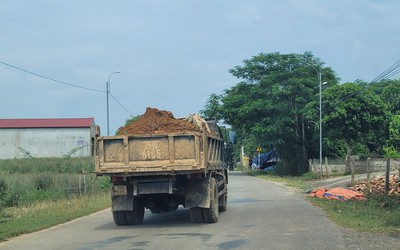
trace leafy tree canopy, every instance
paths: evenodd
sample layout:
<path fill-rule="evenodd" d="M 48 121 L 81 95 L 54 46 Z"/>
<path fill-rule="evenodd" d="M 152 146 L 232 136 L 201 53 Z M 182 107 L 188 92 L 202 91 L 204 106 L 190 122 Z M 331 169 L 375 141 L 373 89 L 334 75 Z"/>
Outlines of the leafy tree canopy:
<path fill-rule="evenodd" d="M 260 145 L 264 148 L 270 148 L 274 147 L 280 150 L 281 156 L 292 174 L 297 174 L 308 170 L 307 159 L 307 141 L 306 135 L 307 121 L 304 115 L 307 103 L 318 98 L 319 88 L 319 73 L 322 73 L 323 81 L 327 81 L 331 85 L 336 85 L 339 79 L 330 67 L 323 67 L 324 63 L 319 59 L 313 56 L 310 51 L 303 54 L 262 53 L 248 60 L 243 61 L 244 66 L 236 66 L 229 72 L 242 81 L 231 88 L 224 91 L 224 94 L 218 97 L 219 104 L 212 110 L 217 110 L 221 118 L 235 130 L 242 139 L 249 138 L 252 145 Z M 215 98 L 211 95 L 210 99 Z"/>
<path fill-rule="evenodd" d="M 383 145 L 383 138 L 385 138 L 388 116 L 387 107 L 378 96 L 368 88 L 356 83 L 346 83 L 339 85 L 333 86 L 324 90 L 323 95 L 323 103 L 322 107 L 323 113 L 323 126 L 327 133 L 329 138 L 336 138 L 344 141 L 349 155 L 351 146 L 357 143 L 361 143 L 365 145 Z"/>
<path fill-rule="evenodd" d="M 400 114 L 400 80 L 398 79 L 396 80 L 386 81 L 387 84 L 384 87 L 381 94 L 381 98 L 388 106 L 389 110 L 393 115 L 396 114 Z"/>

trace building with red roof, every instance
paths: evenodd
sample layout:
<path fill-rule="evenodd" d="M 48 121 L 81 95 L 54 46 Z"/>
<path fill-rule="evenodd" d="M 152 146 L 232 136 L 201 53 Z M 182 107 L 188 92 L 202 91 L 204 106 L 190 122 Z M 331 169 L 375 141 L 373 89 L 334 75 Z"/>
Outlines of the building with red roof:
<path fill-rule="evenodd" d="M 7 159 L 29 157 L 60 157 L 64 156 L 79 157 L 93 156 L 93 147 L 96 130 L 95 125 L 94 118 L 44 118 L 42 119 L 0 119 L 0 159 Z"/>

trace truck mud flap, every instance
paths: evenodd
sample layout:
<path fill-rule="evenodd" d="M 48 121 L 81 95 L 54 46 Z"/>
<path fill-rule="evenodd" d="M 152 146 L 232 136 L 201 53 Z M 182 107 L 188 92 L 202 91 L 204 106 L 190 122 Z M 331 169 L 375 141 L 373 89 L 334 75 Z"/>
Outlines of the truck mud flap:
<path fill-rule="evenodd" d="M 112 211 L 133 211 L 133 203 L 134 197 L 131 195 L 114 195 L 116 196 L 112 196 Z"/>
<path fill-rule="evenodd" d="M 210 176 L 205 177 L 207 178 L 196 180 L 198 179 L 193 179 L 189 181 L 188 182 L 186 188 L 185 203 L 185 207 L 189 208 L 198 207 L 205 208 L 209 208 L 210 204 L 210 193 L 208 190 L 209 188 Z"/>

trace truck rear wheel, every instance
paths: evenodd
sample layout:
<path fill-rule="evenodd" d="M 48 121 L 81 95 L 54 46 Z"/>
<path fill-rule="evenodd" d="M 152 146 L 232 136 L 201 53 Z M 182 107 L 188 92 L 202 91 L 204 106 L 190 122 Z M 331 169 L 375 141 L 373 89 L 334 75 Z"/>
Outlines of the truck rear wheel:
<path fill-rule="evenodd" d="M 208 208 L 203 208 L 203 212 L 204 220 L 205 223 L 216 223 L 218 220 L 219 210 L 218 195 L 218 191 L 217 184 L 215 178 L 211 178 L 210 182 L 210 186 L 209 190 L 210 194 L 210 207 Z"/>
<path fill-rule="evenodd" d="M 125 211 L 114 211 L 112 212 L 113 216 L 114 222 L 117 226 L 119 226 L 127 225 L 127 220 Z"/>
<path fill-rule="evenodd" d="M 135 225 L 142 224 L 143 222 L 145 208 L 143 203 L 140 199 L 136 198 L 134 198 L 134 210 L 132 211 L 126 211 L 126 216 L 127 224 L 131 225 Z"/>
<path fill-rule="evenodd" d="M 220 196 L 219 201 L 220 199 L 219 208 L 219 212 L 225 212 L 227 209 L 227 193 L 225 192 L 224 194 Z"/>
<path fill-rule="evenodd" d="M 198 207 L 192 207 L 194 208 L 190 208 L 190 218 L 192 223 L 204 223 L 204 220 L 202 208 Z"/>

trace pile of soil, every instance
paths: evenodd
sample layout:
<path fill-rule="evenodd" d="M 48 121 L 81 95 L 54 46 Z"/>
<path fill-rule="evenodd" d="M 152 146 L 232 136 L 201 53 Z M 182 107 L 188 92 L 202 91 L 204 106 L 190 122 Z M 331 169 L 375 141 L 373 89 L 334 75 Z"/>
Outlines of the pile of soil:
<path fill-rule="evenodd" d="M 173 115 L 170 111 L 159 110 L 155 108 L 148 107 L 143 115 L 138 119 L 130 124 L 126 126 L 121 127 L 118 131 L 118 135 L 126 135 L 149 134 L 160 134 L 182 132 L 200 132 L 200 128 L 196 125 L 185 120 L 181 119 L 175 119 Z"/>

